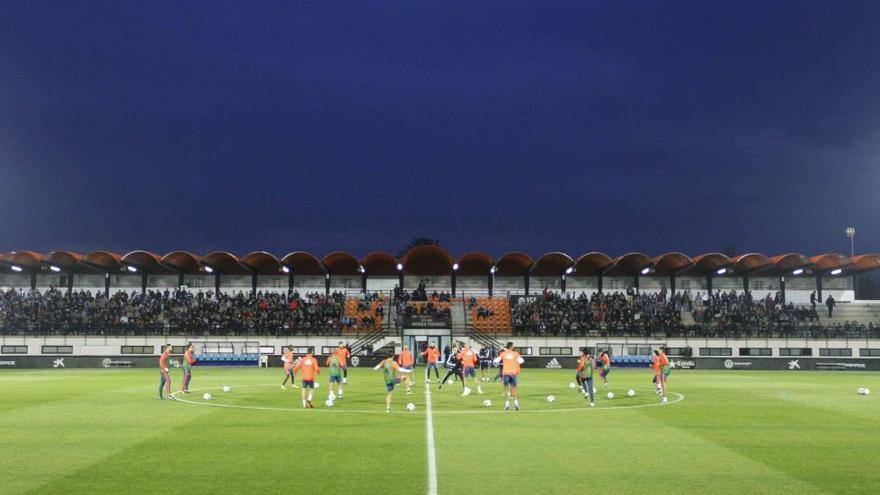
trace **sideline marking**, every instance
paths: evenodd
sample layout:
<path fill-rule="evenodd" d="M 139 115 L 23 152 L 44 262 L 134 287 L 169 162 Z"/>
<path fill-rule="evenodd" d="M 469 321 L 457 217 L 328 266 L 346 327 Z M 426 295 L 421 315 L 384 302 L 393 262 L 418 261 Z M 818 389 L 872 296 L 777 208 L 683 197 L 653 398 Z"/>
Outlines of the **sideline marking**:
<path fill-rule="evenodd" d="M 384 409 L 373 410 L 355 409 L 328 409 L 324 408 L 314 409 L 302 409 L 294 407 L 289 408 L 258 406 L 249 406 L 221 404 L 204 401 L 197 401 L 181 398 L 178 391 L 171 394 L 168 398 L 178 402 L 202 406 L 235 409 L 290 412 L 299 413 L 331 413 L 342 414 L 349 413 L 386 415 Z M 572 412 L 594 412 L 666 406 L 682 402 L 686 397 L 680 393 L 674 392 L 669 395 L 674 395 L 677 399 L 664 403 L 658 402 L 654 403 L 593 408 L 581 407 L 577 408 L 521 410 L 515 414 L 548 414 Z M 436 414 L 511 414 L 510 411 L 478 409 L 464 410 L 437 411 Z M 240 385 L 236 388 L 274 387 L 278 385 L 258 384 L 256 385 Z M 191 389 L 191 392 L 222 389 L 222 386 L 216 386 Z M 430 399 L 426 396 L 426 401 Z"/>
<path fill-rule="evenodd" d="M 426 394 L 425 398 L 426 402 L 426 419 L 428 459 L 428 495 L 437 495 L 437 479 L 436 464 L 435 445 L 432 415 L 432 409 L 430 383 L 425 383 Z"/>

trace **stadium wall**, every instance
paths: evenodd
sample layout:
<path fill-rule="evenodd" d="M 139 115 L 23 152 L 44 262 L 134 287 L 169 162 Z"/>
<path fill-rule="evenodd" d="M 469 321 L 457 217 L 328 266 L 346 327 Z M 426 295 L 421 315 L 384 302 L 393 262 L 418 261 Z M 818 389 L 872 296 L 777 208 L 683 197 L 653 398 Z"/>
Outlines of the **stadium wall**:
<path fill-rule="evenodd" d="M 610 349 L 615 356 L 634 355 L 645 355 L 660 345 L 664 345 L 671 350 L 670 354 L 677 361 L 680 350 L 688 347 L 692 348 L 692 357 L 684 360 L 697 362 L 703 368 L 720 368 L 728 361 L 734 362 L 734 368 L 753 369 L 781 369 L 777 362 L 797 360 L 804 362 L 873 362 L 880 366 L 880 340 L 824 339 L 819 340 L 787 339 L 674 339 L 669 340 L 626 338 L 576 339 L 554 338 L 517 338 L 513 341 L 525 354 L 528 366 L 544 366 L 555 358 L 564 368 L 576 359 L 580 347 L 588 347 L 598 350 Z M 145 359 L 154 365 L 164 343 L 182 347 L 190 342 L 235 343 L 258 343 L 271 357 L 270 364 L 278 364 L 282 348 L 291 345 L 298 348 L 312 347 L 318 355 L 326 348 L 335 348 L 339 341 L 349 341 L 344 337 L 295 337 L 287 338 L 253 337 L 210 338 L 198 337 L 93 337 L 70 336 L 66 337 L 1 337 L 0 361 L 16 361 L 15 367 L 43 366 L 49 358 L 56 359 L 63 357 L 82 362 L 82 366 L 103 366 L 104 359 L 127 360 L 138 363 Z M 387 337 L 373 344 L 376 350 L 391 342 L 399 350 L 401 343 L 400 337 Z M 147 347 L 150 353 L 138 354 L 123 354 L 123 347 Z M 57 352 L 59 346 L 66 346 L 64 354 Z M 765 356 L 756 356 L 757 352 L 770 352 Z M 481 347 L 477 342 L 471 341 L 473 347 Z M 455 337 L 468 342 L 467 337 Z M 369 359 L 362 352 L 360 358 Z M 753 364 L 739 364 L 746 361 Z"/>

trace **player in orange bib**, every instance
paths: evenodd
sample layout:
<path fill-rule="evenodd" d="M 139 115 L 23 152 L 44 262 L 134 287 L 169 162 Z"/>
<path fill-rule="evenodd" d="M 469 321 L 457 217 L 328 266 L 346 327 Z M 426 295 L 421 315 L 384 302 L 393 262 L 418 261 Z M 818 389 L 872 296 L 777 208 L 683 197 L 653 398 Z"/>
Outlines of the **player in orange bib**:
<path fill-rule="evenodd" d="M 654 380 L 658 388 L 658 391 L 662 397 L 662 402 L 667 402 L 666 391 L 666 379 L 669 362 L 665 354 L 659 350 L 654 350 L 651 360 L 651 366 L 654 372 Z"/>
<path fill-rule="evenodd" d="M 467 386 L 469 378 L 472 378 L 474 383 L 476 386 L 478 393 L 482 394 L 481 388 L 477 381 L 476 374 L 477 354 L 470 346 L 466 344 L 456 357 L 461 360 L 462 368 L 462 373 L 464 384 L 464 390 L 462 395 L 466 396 L 471 393 L 471 389 Z"/>
<path fill-rule="evenodd" d="M 520 366 L 524 361 L 519 352 L 514 349 L 512 342 L 508 342 L 505 348 L 498 359 L 503 367 L 502 378 L 502 382 L 504 387 L 506 400 L 505 405 L 505 410 L 509 410 L 511 400 L 513 400 L 514 409 L 519 412 L 520 406 L 518 399 L 518 378 L 520 371 Z"/>
<path fill-rule="evenodd" d="M 435 372 L 436 379 L 439 381 L 439 376 L 438 363 L 440 356 L 440 352 L 433 343 L 430 343 L 424 352 L 420 354 L 426 358 L 426 367 L 425 371 L 426 383 L 430 383 L 430 372 L 432 368 Z"/>
<path fill-rule="evenodd" d="M 282 361 L 284 364 L 284 372 L 285 378 L 281 385 L 281 389 L 286 389 L 286 385 L 289 379 L 293 388 L 298 388 L 295 382 L 295 370 L 294 372 L 295 362 L 293 352 L 293 346 L 288 346 L 287 349 L 282 356 Z"/>
<path fill-rule="evenodd" d="M 347 346 L 346 347 L 342 341 L 338 342 L 338 347 L 335 353 L 339 358 L 342 371 L 342 383 L 347 385 L 347 367 L 348 361 L 351 357 L 351 354 Z"/>
<path fill-rule="evenodd" d="M 302 370 L 302 388 L 301 397 L 304 408 L 313 408 L 312 402 L 315 385 L 315 376 L 320 373 L 320 368 L 317 360 L 312 354 L 311 348 L 309 349 L 305 356 L 298 362 L 294 368 L 294 372 Z"/>
<path fill-rule="evenodd" d="M 404 344 L 397 360 L 400 369 L 403 370 L 402 380 L 406 386 L 406 394 L 410 395 L 414 393 L 412 389 L 413 380 L 411 379 L 411 375 L 414 364 L 414 357 L 408 346 Z"/>
<path fill-rule="evenodd" d="M 171 399 L 175 398 L 171 396 L 171 384 L 168 365 L 167 361 L 172 351 L 172 345 L 166 344 L 163 349 L 163 352 L 159 360 L 160 375 L 159 396 L 159 400 L 163 399 L 163 387 L 166 393 Z"/>

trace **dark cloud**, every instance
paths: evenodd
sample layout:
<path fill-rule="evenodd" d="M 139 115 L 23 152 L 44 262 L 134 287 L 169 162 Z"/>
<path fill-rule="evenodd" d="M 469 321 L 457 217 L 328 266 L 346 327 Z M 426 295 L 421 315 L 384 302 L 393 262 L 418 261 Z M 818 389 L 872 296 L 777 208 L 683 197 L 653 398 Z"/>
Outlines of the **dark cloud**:
<path fill-rule="evenodd" d="M 212 3 L 211 8 L 194 4 L 72 3 L 3 2 L 0 13 L 0 250 L 70 248 L 233 250 L 266 249 L 281 254 L 294 250 L 394 251 L 416 234 L 440 239 L 453 250 L 610 251 L 716 250 L 725 245 L 768 252 L 846 250 L 843 226 L 856 225 L 860 249 L 880 251 L 876 191 L 880 189 L 878 137 L 880 10 L 873 2 L 748 2 L 722 6 L 704 3 L 507 2 L 499 3 L 326 2 Z"/>

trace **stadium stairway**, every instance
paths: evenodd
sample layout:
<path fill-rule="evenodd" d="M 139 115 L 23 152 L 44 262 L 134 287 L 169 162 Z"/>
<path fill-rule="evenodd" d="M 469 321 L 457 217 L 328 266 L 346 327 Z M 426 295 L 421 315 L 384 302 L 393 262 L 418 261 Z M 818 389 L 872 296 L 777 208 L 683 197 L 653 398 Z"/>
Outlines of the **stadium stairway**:
<path fill-rule="evenodd" d="M 851 303 L 838 303 L 833 310 L 832 318 L 827 318 L 827 308 L 824 304 L 818 305 L 816 309 L 819 316 L 819 321 L 824 325 L 837 323 L 852 322 L 864 324 L 866 325 L 871 322 L 877 323 L 880 322 L 880 304 L 867 303 L 861 302 L 855 302 Z"/>
<path fill-rule="evenodd" d="M 377 330 L 379 331 L 367 333 L 354 342 L 350 344 L 350 352 L 355 355 L 362 353 L 366 346 L 371 345 L 375 348 L 377 348 L 376 344 L 384 340 L 387 335 L 384 330 Z"/>

